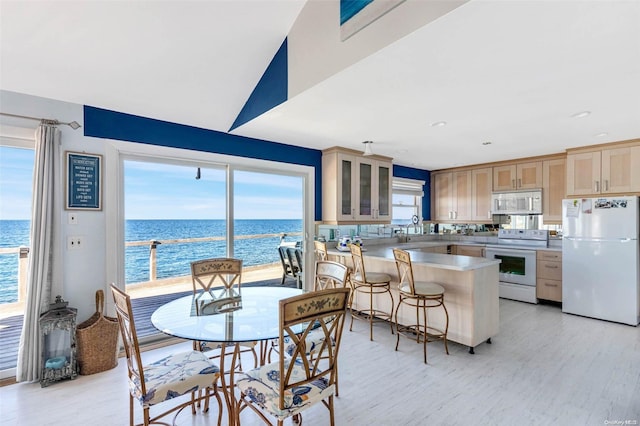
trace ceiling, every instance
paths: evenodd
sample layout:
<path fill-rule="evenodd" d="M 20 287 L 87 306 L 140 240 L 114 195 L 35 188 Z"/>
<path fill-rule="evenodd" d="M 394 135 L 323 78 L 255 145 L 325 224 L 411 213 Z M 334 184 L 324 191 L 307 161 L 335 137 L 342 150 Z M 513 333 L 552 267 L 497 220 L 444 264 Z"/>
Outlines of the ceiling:
<path fill-rule="evenodd" d="M 234 134 L 316 149 L 340 146 L 363 150 L 363 140 L 373 140 L 373 152 L 393 157 L 396 164 L 430 170 L 562 152 L 568 148 L 636 138 L 640 137 L 640 1 L 492 1 L 472 0 L 319 83 L 235 130 Z M 71 102 L 215 130 L 228 131 L 261 76 L 292 27 L 306 2 L 286 0 L 148 1 L 140 2 L 88 1 L 25 2 L 2 0 L 0 7 L 0 89 Z M 578 119 L 574 114 L 587 110 L 592 114 Z M 442 120 L 445 126 L 431 126 Z"/>

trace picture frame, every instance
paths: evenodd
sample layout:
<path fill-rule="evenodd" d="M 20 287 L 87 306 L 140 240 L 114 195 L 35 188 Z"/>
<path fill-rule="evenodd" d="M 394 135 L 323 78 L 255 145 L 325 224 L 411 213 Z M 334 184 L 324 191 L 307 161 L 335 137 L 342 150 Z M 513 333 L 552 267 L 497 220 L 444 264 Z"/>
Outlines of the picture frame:
<path fill-rule="evenodd" d="M 65 152 L 66 188 L 66 195 L 65 210 L 89 210 L 102 211 L 102 155 L 68 151 Z"/>

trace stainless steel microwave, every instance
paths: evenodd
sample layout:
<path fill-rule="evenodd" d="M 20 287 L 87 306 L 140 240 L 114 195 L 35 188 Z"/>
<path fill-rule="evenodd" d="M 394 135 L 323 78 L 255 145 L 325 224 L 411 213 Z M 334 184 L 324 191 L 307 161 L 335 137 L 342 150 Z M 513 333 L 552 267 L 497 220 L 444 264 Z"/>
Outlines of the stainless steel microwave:
<path fill-rule="evenodd" d="M 533 190 L 531 191 L 506 192 L 492 193 L 492 214 L 528 215 L 533 214 L 542 214 L 542 190 Z"/>

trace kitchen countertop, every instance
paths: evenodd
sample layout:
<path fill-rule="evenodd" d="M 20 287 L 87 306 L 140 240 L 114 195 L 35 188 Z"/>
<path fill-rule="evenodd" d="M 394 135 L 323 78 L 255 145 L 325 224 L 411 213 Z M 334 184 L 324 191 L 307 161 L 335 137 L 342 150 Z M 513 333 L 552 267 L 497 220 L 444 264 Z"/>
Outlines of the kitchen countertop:
<path fill-rule="evenodd" d="M 411 255 L 411 259 L 414 264 L 418 263 L 427 266 L 443 269 L 459 271 L 466 271 L 483 268 L 492 265 L 501 263 L 499 260 L 492 260 L 485 258 L 454 255 L 424 252 L 419 249 L 423 248 L 436 247 L 444 245 L 451 245 L 451 242 L 435 241 L 430 242 L 400 243 L 385 245 L 379 245 L 367 247 L 367 251 L 362 254 L 366 257 L 375 257 L 382 258 L 394 261 L 392 248 L 399 248 L 409 251 Z M 328 254 L 336 256 L 350 256 L 350 252 L 343 252 L 336 249 L 329 249 Z"/>

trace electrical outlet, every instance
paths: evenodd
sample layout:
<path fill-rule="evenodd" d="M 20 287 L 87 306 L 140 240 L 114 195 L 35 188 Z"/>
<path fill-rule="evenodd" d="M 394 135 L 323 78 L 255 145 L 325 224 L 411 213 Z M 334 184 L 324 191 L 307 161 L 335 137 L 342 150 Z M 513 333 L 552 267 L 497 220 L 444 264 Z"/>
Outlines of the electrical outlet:
<path fill-rule="evenodd" d="M 68 216 L 68 224 L 69 224 L 73 225 L 78 224 L 77 214 L 75 213 L 69 213 Z"/>
<path fill-rule="evenodd" d="M 82 237 L 78 236 L 71 236 L 68 239 L 67 249 L 72 250 L 80 249 L 84 246 L 83 239 Z"/>

